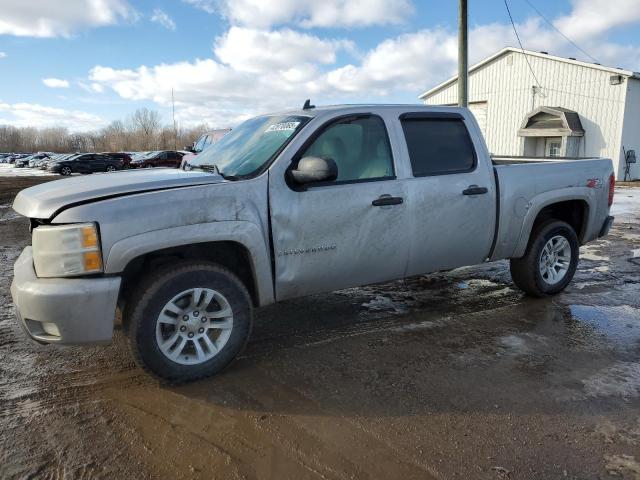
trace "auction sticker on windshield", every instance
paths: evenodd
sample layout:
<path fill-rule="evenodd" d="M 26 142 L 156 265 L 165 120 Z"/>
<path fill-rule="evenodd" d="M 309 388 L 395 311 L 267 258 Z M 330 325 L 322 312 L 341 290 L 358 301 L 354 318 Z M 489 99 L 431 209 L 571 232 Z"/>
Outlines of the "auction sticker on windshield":
<path fill-rule="evenodd" d="M 265 133 L 271 132 L 286 131 L 294 131 L 300 123 L 301 122 L 297 122 L 293 121 L 295 122 L 282 122 L 271 125 L 268 129 L 265 130 Z"/>

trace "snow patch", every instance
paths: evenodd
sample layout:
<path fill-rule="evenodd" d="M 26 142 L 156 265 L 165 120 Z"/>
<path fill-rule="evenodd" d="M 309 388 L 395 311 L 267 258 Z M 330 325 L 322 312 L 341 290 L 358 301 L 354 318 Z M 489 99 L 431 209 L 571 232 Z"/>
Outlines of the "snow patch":
<path fill-rule="evenodd" d="M 609 367 L 601 370 L 595 374 L 583 381 L 585 392 L 588 397 L 621 397 L 624 399 L 630 399 L 640 396 L 640 363 L 634 362 L 619 362 Z"/>
<path fill-rule="evenodd" d="M 0 177 L 23 177 L 46 176 L 51 176 L 59 174 L 50 173 L 46 171 L 38 169 L 28 168 L 15 168 L 13 164 L 4 164 L 0 163 Z"/>
<path fill-rule="evenodd" d="M 393 328 L 392 331 L 396 332 L 400 332 L 417 331 L 435 328 L 442 326 L 445 323 L 441 321 L 423 321 L 421 322 L 412 323 Z"/>

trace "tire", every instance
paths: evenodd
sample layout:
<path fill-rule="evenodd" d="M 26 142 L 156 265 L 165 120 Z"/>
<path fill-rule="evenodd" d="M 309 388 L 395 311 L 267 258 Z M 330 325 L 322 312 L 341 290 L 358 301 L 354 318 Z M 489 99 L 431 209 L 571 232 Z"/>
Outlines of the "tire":
<path fill-rule="evenodd" d="M 153 165 L 152 164 L 149 164 L 145 165 L 145 168 L 153 168 Z"/>
<path fill-rule="evenodd" d="M 252 325 L 252 302 L 246 287 L 232 272 L 218 265 L 206 262 L 190 261 L 170 264 L 149 275 L 139 283 L 139 287 L 130 297 L 125 314 L 125 329 L 133 355 L 137 363 L 148 372 L 170 383 L 181 383 L 193 381 L 215 375 L 227 367 L 244 348 L 250 334 Z M 212 315 L 206 321 L 202 320 L 203 315 Z M 203 291 L 198 298 L 195 288 Z M 223 316 L 223 311 L 229 313 L 230 308 L 230 316 Z M 208 326 L 219 324 L 220 328 Z M 213 318 L 217 314 L 221 316 Z"/>
<path fill-rule="evenodd" d="M 107 166 L 105 171 L 108 172 L 112 172 L 116 171 L 116 167 L 112 165 L 109 165 Z"/>
<path fill-rule="evenodd" d="M 71 168 L 67 166 L 63 166 L 60 171 L 61 175 L 66 176 L 67 176 L 71 175 L 72 171 L 72 169 Z"/>
<path fill-rule="evenodd" d="M 512 278 L 516 286 L 529 295 L 536 297 L 544 297 L 557 294 L 566 288 L 574 276 L 579 260 L 579 245 L 577 236 L 573 228 L 565 222 L 554 219 L 550 219 L 535 227 L 531 234 L 525 254 L 522 258 L 510 259 L 510 269 Z M 566 246 L 559 251 L 553 252 L 563 246 Z M 549 249 L 545 250 L 548 245 Z"/>

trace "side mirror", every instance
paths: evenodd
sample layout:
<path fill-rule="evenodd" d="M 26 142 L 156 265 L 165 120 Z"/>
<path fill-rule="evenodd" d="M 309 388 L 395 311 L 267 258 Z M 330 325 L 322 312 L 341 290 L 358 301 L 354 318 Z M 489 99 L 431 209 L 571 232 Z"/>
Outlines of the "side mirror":
<path fill-rule="evenodd" d="M 291 171 L 294 180 L 299 184 L 305 184 L 309 183 L 336 180 L 338 176 L 338 169 L 334 159 L 309 156 L 299 160 L 297 168 Z"/>

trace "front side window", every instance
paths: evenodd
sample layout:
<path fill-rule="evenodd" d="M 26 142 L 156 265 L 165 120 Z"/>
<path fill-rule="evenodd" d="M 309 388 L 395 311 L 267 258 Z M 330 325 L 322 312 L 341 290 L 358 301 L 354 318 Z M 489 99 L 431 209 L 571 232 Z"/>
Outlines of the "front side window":
<path fill-rule="evenodd" d="M 422 176 L 450 174 L 472 171 L 475 167 L 475 152 L 471 139 L 462 119 L 458 118 L 418 117 L 408 117 L 401 120 L 414 176 Z"/>
<path fill-rule="evenodd" d="M 390 146 L 384 122 L 378 116 L 367 116 L 365 117 L 350 117 L 346 119 L 337 121 L 324 130 L 303 153 L 300 157 L 314 156 L 332 159 L 338 167 L 338 182 L 392 177 L 394 175 L 393 164 Z"/>
<path fill-rule="evenodd" d="M 240 177 L 253 175 L 267 167 L 272 159 L 302 128 L 308 121 L 310 117 L 295 115 L 274 115 L 253 118 L 246 121 L 206 149 L 199 155 L 189 160 L 188 166 L 195 168 L 217 167 L 218 171 L 225 177 Z"/>

